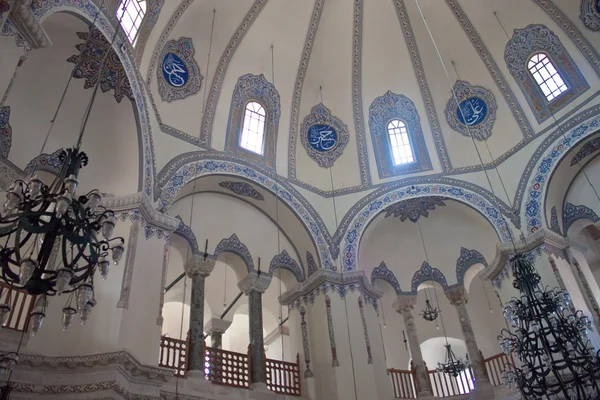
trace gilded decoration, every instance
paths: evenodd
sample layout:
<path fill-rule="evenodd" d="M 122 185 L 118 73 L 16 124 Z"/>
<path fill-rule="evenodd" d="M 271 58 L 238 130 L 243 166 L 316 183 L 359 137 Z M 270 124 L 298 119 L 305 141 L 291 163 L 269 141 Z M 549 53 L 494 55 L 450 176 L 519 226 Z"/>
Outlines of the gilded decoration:
<path fill-rule="evenodd" d="M 450 100 L 448 101 L 445 112 L 447 121 L 452 128 L 464 136 L 482 141 L 490 137 L 495 120 L 497 107 L 495 98 L 491 91 L 480 86 L 473 86 L 467 82 L 463 81 L 457 81 L 454 85 Z"/>
<path fill-rule="evenodd" d="M 91 28 L 89 32 L 78 32 L 77 35 L 84 42 L 74 46 L 80 51 L 80 55 L 74 55 L 68 58 L 67 61 L 76 65 L 72 76 L 77 79 L 85 79 L 84 88 L 93 88 L 97 82 L 100 68 L 103 64 L 104 57 L 108 51 L 105 67 L 100 78 L 100 88 L 104 93 L 114 89 L 114 96 L 119 104 L 124 97 L 128 97 L 133 103 L 135 100 L 130 83 L 122 63 L 120 59 L 102 32 L 96 28 Z"/>
<path fill-rule="evenodd" d="M 192 42 L 191 38 L 182 37 L 178 40 L 171 40 L 166 43 L 162 51 L 159 59 L 161 60 L 160 67 L 157 71 L 158 90 L 162 100 L 168 102 L 183 99 L 199 92 L 203 78 L 197 63 L 194 58 L 195 51 Z"/>
<path fill-rule="evenodd" d="M 344 123 L 339 119 L 331 114 L 329 109 L 322 104 L 318 104 L 312 108 L 310 114 L 306 116 L 302 124 L 300 132 L 300 136 L 302 144 L 308 154 L 320 167 L 327 168 L 331 167 L 334 163 L 341 155 L 349 139 L 348 129 Z"/>

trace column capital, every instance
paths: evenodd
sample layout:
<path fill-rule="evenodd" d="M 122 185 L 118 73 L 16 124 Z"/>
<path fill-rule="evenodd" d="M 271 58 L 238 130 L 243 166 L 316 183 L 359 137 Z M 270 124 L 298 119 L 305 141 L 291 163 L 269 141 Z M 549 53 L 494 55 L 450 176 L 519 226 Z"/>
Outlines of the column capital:
<path fill-rule="evenodd" d="M 222 319 L 218 318 L 213 318 L 207 322 L 204 327 L 204 331 L 209 335 L 211 335 L 214 333 L 221 334 L 225 333 L 232 323 L 232 321 Z"/>
<path fill-rule="evenodd" d="M 400 295 L 396 297 L 393 303 L 393 307 L 396 312 L 401 313 L 405 311 L 409 311 L 413 310 L 416 304 L 417 300 L 417 295 Z"/>
<path fill-rule="evenodd" d="M 453 306 L 457 306 L 462 304 L 466 304 L 468 300 L 468 295 L 466 290 L 463 286 L 459 286 L 445 291 L 445 295 Z"/>
<path fill-rule="evenodd" d="M 205 277 L 209 276 L 213 270 L 215 266 L 216 260 L 207 256 L 205 259 L 204 255 L 195 254 L 187 261 L 185 268 L 187 275 L 191 278 L 196 275 L 201 275 Z"/>
<path fill-rule="evenodd" d="M 238 283 L 238 287 L 244 294 L 248 295 L 252 291 L 256 291 L 260 293 L 264 293 L 269 286 L 272 279 L 271 275 L 255 271 L 251 271 L 247 276 Z"/>

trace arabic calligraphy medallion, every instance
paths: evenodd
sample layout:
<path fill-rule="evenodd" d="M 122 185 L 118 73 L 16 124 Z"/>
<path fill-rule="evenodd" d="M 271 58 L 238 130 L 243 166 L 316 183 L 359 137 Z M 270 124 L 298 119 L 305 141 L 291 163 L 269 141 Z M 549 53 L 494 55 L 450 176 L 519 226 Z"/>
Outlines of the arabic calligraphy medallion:
<path fill-rule="evenodd" d="M 311 147 L 320 152 L 327 152 L 335 148 L 338 139 L 336 130 L 332 127 L 328 125 L 322 124 L 315 124 L 310 127 L 308 131 L 308 140 Z"/>
<path fill-rule="evenodd" d="M 162 100 L 168 102 L 188 97 L 199 92 L 201 86 L 202 78 L 198 65 L 194 58 L 194 49 L 190 38 L 181 38 L 181 39 L 168 41 L 163 48 L 159 59 L 161 60 L 160 68 L 157 68 L 157 76 L 159 91 Z"/>
<path fill-rule="evenodd" d="M 446 120 L 452 128 L 467 137 L 472 137 L 478 140 L 484 140 L 491 136 L 493 125 L 495 121 L 496 111 L 496 102 L 492 93 L 488 90 L 479 86 L 472 86 L 467 82 L 461 81 L 457 81 L 453 88 L 453 92 L 446 108 Z"/>
<path fill-rule="evenodd" d="M 185 64 L 178 55 L 170 52 L 165 55 L 162 65 L 163 76 L 167 83 L 176 88 L 180 88 L 186 85 L 189 80 L 189 72 Z"/>
<path fill-rule="evenodd" d="M 330 111 L 322 104 L 319 104 L 312 108 L 311 112 L 303 121 L 300 132 L 301 141 L 309 156 L 318 163 L 318 165 L 324 168 L 331 167 L 337 158 L 341 155 L 349 137 L 347 128 L 345 124 L 335 116 L 331 115 Z"/>

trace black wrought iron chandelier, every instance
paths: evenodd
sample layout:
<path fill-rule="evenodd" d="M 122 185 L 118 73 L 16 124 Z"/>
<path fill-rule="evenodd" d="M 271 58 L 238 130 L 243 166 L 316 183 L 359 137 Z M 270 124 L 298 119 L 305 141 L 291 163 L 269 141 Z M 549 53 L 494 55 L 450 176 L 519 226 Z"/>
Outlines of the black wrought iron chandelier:
<path fill-rule="evenodd" d="M 432 322 L 436 320 L 438 318 L 439 314 L 439 309 L 432 306 L 430 300 L 426 298 L 426 304 L 425 309 L 420 312 L 419 315 L 423 317 L 423 319 L 428 320 L 426 321 Z"/>
<path fill-rule="evenodd" d="M 598 381 L 600 377 L 600 351 L 596 352 L 588 337 L 592 327 L 591 320 L 580 311 L 570 312 L 571 300 L 569 294 L 560 290 L 544 289 L 540 284 L 540 275 L 536 273 L 534 266 L 523 254 L 516 254 L 511 257 L 510 262 L 514 278 L 513 286 L 520 291 L 520 298 L 512 298 L 504 309 L 504 315 L 512 330 L 504 329 L 498 338 L 503 351 L 508 355 L 514 354 L 518 359 L 519 366 L 508 364 L 502 374 L 503 383 L 510 388 L 517 387 L 525 399 L 560 400 L 564 399 L 573 400 L 598 399 L 600 394 Z"/>
<path fill-rule="evenodd" d="M 446 357 L 444 363 L 438 363 L 437 372 L 445 373 L 450 375 L 456 378 L 469 367 L 468 358 L 466 361 L 456 356 L 453 351 L 450 344 L 447 341 L 444 346 L 446 349 Z"/>

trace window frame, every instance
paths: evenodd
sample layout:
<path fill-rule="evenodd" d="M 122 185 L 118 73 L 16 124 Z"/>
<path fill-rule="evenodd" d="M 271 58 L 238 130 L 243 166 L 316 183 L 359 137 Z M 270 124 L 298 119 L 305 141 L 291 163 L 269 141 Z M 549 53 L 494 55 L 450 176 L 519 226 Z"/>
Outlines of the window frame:
<path fill-rule="evenodd" d="M 116 10 L 117 19 L 121 28 L 132 46 L 136 47 L 141 33 L 148 14 L 149 8 L 148 0 L 120 0 Z M 135 7 L 136 11 L 138 6 L 142 12 L 141 19 L 137 27 L 135 23 L 140 17 L 140 12 L 138 11 L 136 15 L 136 19 L 131 18 L 129 8 L 131 3 L 135 4 L 131 7 Z M 132 25 L 129 30 L 123 25 L 123 21 L 126 17 L 131 21 Z M 131 38 L 131 33 L 135 28 L 135 35 Z M 140 6 L 143 1 L 144 7 Z"/>
<path fill-rule="evenodd" d="M 268 132 L 267 131 L 267 127 L 268 113 L 266 107 L 259 101 L 255 99 L 250 99 L 245 102 L 243 109 L 243 112 L 241 117 L 240 130 L 238 136 L 238 147 L 242 150 L 253 154 L 261 157 L 265 155 L 265 143 Z M 246 120 L 246 113 L 248 110 L 248 106 L 252 103 L 258 104 L 262 109 L 264 113 L 263 118 L 262 128 L 261 151 L 260 153 L 253 150 L 247 148 L 242 145 L 244 132 L 244 128 Z M 249 112 L 258 114 L 254 110 Z"/>
<path fill-rule="evenodd" d="M 567 79 L 562 76 L 560 68 L 557 68 L 550 54 L 544 51 L 538 51 L 533 53 L 527 58 L 526 65 L 527 70 L 533 82 L 537 87 L 538 90 L 546 101 L 547 104 L 557 101 L 560 97 L 569 92 L 571 88 Z M 545 58 L 555 71 L 555 73 L 541 83 L 539 83 L 532 71 L 538 64 L 542 63 Z M 566 89 L 561 91 L 557 95 L 553 95 L 556 90 L 549 93 L 554 96 L 551 100 L 544 92 L 542 85 L 551 80 L 556 81 L 554 78 L 557 74 Z M 535 62 L 533 60 L 533 58 L 540 55 L 545 56 L 542 60 Z M 548 70 L 547 64 L 542 66 Z M 531 67 L 530 67 L 531 62 L 535 64 Z M 561 87 L 557 85 L 557 90 Z M 540 72 L 539 68 L 536 72 Z"/>
<path fill-rule="evenodd" d="M 417 162 L 410 131 L 408 126 L 405 121 L 400 118 L 395 117 L 390 119 L 385 123 L 386 134 L 389 145 L 389 150 L 392 163 L 395 168 L 401 167 L 413 164 Z M 390 130 L 390 125 L 396 121 L 400 122 L 404 128 L 406 132 L 406 136 L 411 154 L 412 161 L 396 163 L 396 158 L 394 155 L 394 144 L 393 146 Z M 402 127 L 398 127 L 397 129 L 402 129 Z M 402 135 L 402 131 L 400 131 L 400 135 Z"/>

